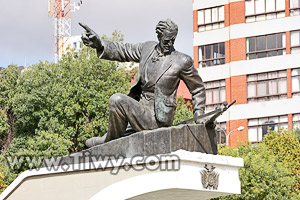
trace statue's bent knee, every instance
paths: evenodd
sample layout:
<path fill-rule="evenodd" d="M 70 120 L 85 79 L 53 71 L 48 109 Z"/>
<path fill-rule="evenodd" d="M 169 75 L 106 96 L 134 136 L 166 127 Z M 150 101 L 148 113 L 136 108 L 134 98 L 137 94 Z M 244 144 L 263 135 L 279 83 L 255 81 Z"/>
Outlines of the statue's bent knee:
<path fill-rule="evenodd" d="M 109 106 L 110 108 L 115 107 L 116 107 L 121 104 L 122 104 L 123 98 L 124 100 L 124 95 L 120 93 L 115 93 L 117 94 L 113 94 L 109 99 Z"/>

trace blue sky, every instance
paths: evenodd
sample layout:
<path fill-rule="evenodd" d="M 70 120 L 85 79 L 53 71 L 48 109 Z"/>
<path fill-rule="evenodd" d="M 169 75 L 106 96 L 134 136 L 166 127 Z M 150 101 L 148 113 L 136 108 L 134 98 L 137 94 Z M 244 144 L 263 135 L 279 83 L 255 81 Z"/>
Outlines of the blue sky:
<path fill-rule="evenodd" d="M 175 45 L 176 49 L 192 56 L 193 52 L 193 46 L 192 41 L 193 37 L 192 28 L 192 0 L 82 0 L 83 3 L 80 10 L 72 13 L 72 35 L 80 35 L 83 30 L 77 23 L 81 21 L 85 23 L 99 34 L 111 35 L 114 30 L 120 30 L 124 35 L 125 42 L 135 43 L 152 40 L 156 40 L 155 27 L 159 20 L 169 18 L 179 25 L 179 33 Z M 54 42 L 53 35 L 54 31 L 53 24 L 53 19 L 48 17 L 47 11 L 48 9 L 48 0 L 1 0 L 0 15 L 0 28 L 1 26 L 0 36 L 1 40 L 0 45 L 0 66 L 6 67 L 10 64 L 25 65 L 25 61 L 27 66 L 46 60 L 53 62 L 54 60 L 53 48 Z"/>

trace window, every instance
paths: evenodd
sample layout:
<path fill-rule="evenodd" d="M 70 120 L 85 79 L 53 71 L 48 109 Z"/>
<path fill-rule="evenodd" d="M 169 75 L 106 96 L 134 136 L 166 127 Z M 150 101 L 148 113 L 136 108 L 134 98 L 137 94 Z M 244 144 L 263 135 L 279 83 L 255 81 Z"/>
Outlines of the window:
<path fill-rule="evenodd" d="M 245 0 L 245 10 L 246 22 L 262 21 L 263 20 L 273 19 L 283 17 L 285 17 L 285 0 Z"/>
<path fill-rule="evenodd" d="M 73 48 L 75 48 L 76 50 L 77 46 L 77 42 L 73 42 Z"/>
<path fill-rule="evenodd" d="M 273 130 L 278 131 L 280 127 L 281 128 L 288 128 L 288 115 L 285 115 L 281 116 L 269 117 L 254 119 L 249 119 L 248 122 L 248 138 L 249 142 L 258 142 L 262 141 L 262 138 L 267 134 L 268 130 Z"/>
<path fill-rule="evenodd" d="M 286 55 L 286 37 L 285 33 L 279 33 L 275 34 L 267 35 L 263 36 L 259 36 L 247 38 L 246 45 L 247 43 L 247 58 L 248 60 L 253 59 L 282 55 Z"/>
<path fill-rule="evenodd" d="M 292 97 L 300 97 L 300 68 L 298 69 L 292 69 L 292 74 L 291 72 L 292 78 L 291 76 L 292 86 Z"/>
<path fill-rule="evenodd" d="M 300 32 L 299 30 L 297 31 L 292 31 L 290 36 L 291 44 L 291 52 L 292 54 L 296 53 L 300 53 Z"/>
<path fill-rule="evenodd" d="M 300 13 L 300 0 L 290 0 L 290 16 L 299 15 Z"/>
<path fill-rule="evenodd" d="M 206 110 L 214 110 L 215 108 L 215 107 L 223 105 L 223 102 L 226 101 L 226 93 L 225 80 L 219 80 L 217 81 L 206 82 L 205 84 L 206 92 Z"/>
<path fill-rule="evenodd" d="M 216 131 L 217 135 L 217 144 L 225 144 L 226 142 L 226 122 L 217 122 L 216 130 L 217 132 Z"/>
<path fill-rule="evenodd" d="M 293 128 L 297 128 L 300 129 L 300 114 L 293 114 L 293 119 L 292 117 L 293 123 Z"/>
<path fill-rule="evenodd" d="M 222 28 L 224 27 L 224 6 L 218 6 L 220 7 L 216 7 L 200 10 L 198 10 L 198 31 L 204 31 Z"/>
<path fill-rule="evenodd" d="M 247 78 L 247 91 L 248 103 L 264 101 L 283 99 L 287 99 L 287 75 L 286 71 L 274 71 L 276 72 L 271 72 L 256 74 L 248 75 Z"/>
<path fill-rule="evenodd" d="M 212 44 L 198 47 L 199 62 L 199 66 L 204 67 L 212 66 L 216 65 L 225 64 L 225 44 L 224 42 L 222 43 Z"/>

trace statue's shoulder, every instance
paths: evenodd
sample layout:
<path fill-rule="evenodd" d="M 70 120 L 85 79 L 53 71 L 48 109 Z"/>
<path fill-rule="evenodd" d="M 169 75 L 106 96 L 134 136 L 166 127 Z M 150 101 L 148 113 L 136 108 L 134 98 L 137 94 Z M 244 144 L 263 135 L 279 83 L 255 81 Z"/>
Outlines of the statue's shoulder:
<path fill-rule="evenodd" d="M 183 66 L 191 66 L 193 63 L 193 59 L 188 55 L 181 52 L 175 50 L 173 54 Z"/>
<path fill-rule="evenodd" d="M 148 41 L 143 43 L 142 44 L 142 54 L 148 54 L 148 52 L 151 52 L 155 47 L 158 43 L 154 41 Z"/>
<path fill-rule="evenodd" d="M 152 41 L 148 41 L 144 43 L 144 46 L 149 47 L 155 47 L 158 43 L 159 42 Z"/>

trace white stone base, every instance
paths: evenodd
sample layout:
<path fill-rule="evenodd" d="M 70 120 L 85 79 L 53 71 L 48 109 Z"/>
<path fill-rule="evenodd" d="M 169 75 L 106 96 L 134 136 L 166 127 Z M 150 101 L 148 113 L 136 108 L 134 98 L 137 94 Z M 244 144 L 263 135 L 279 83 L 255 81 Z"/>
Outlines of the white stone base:
<path fill-rule="evenodd" d="M 243 159 L 217 155 L 213 155 L 179 150 L 166 157 L 163 155 L 148 157 L 137 157 L 133 160 L 129 158 L 123 159 L 97 162 L 92 165 L 70 165 L 68 169 L 64 166 L 54 170 L 43 168 L 38 171 L 27 171 L 23 173 L 0 195 L 0 199 L 17 200 L 21 199 L 40 200 L 56 199 L 69 200 L 81 200 L 85 199 L 100 200 L 125 200 L 123 199 L 137 200 L 162 199 L 167 200 L 171 199 L 192 200 L 208 199 L 233 194 L 240 194 L 241 188 L 239 179 L 238 168 L 243 166 Z M 205 170 L 205 164 L 211 170 L 211 166 L 215 167 L 213 171 L 219 173 L 218 189 L 209 188 L 205 189 L 202 183 L 201 175 L 201 171 Z"/>

